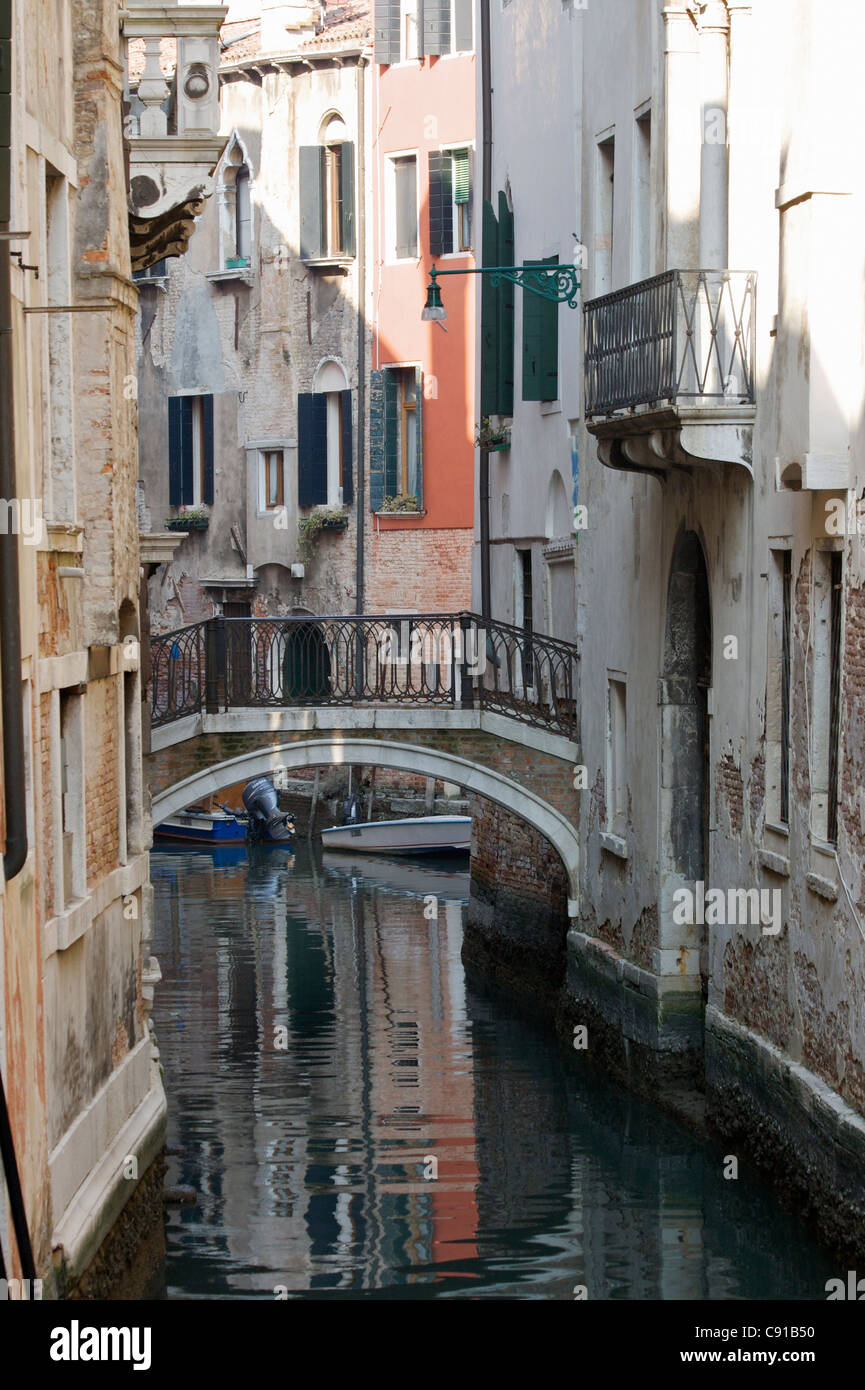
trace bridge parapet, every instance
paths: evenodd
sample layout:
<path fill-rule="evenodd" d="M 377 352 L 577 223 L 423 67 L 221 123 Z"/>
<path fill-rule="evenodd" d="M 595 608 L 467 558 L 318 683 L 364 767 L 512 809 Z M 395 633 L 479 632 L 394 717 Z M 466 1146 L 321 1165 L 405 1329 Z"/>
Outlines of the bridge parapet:
<path fill-rule="evenodd" d="M 578 649 L 572 644 L 464 611 L 458 614 L 209 619 L 151 640 L 151 725 L 155 728 L 203 711 L 212 714 L 231 709 L 348 706 L 412 706 L 488 710 L 578 741 Z"/>

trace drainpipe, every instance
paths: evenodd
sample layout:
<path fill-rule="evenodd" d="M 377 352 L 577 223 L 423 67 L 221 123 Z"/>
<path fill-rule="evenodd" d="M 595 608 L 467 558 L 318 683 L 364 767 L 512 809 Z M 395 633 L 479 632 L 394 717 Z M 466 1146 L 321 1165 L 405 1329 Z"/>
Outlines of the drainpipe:
<path fill-rule="evenodd" d="M 6 839 L 3 863 L 4 877 L 7 883 L 21 871 L 27 856 L 23 710 L 22 706 L 19 595 L 18 536 L 7 527 L 0 537 L 0 682 L 2 686 L 3 767 Z M 9 242 L 3 239 L 0 243 L 0 498 L 5 504 L 17 497 L 14 448 L 12 340 Z"/>
<path fill-rule="evenodd" d="M 490 0 L 481 0 L 480 14 L 481 24 L 482 149 L 483 153 L 482 196 L 484 202 L 492 203 L 492 101 L 490 35 Z M 481 448 L 480 452 L 479 469 L 479 516 L 480 550 L 481 613 L 485 620 L 491 619 L 489 459 L 489 450 Z"/>
<path fill-rule="evenodd" d="M 358 171 L 356 205 L 357 209 L 357 276 L 358 280 L 357 351 L 358 408 L 357 413 L 357 460 L 355 498 L 357 514 L 356 529 L 356 612 L 359 616 L 364 612 L 365 592 L 364 548 L 365 534 L 365 370 L 366 297 L 365 138 L 365 114 L 364 83 L 367 64 L 365 55 L 361 54 L 357 66 L 357 83 Z"/>

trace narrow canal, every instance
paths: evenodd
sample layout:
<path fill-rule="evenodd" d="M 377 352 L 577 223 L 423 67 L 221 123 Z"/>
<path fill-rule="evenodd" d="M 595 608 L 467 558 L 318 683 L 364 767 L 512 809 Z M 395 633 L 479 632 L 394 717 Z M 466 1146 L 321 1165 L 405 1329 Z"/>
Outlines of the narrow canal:
<path fill-rule="evenodd" d="M 163 971 L 153 1011 L 169 1104 L 169 1185 L 189 1185 L 199 1194 L 195 1205 L 168 1208 L 166 1297 L 496 1297 L 572 1299 L 581 1285 L 590 1299 L 822 1299 L 836 1265 L 742 1166 L 737 1180 L 724 1180 L 724 1150 L 693 1138 L 663 1113 L 632 1097 L 572 1054 L 543 1026 L 468 984 L 459 958 L 469 877 L 439 863 L 418 867 L 328 856 L 324 865 L 305 851 L 226 849 L 153 852 L 156 901 L 155 951 Z"/>

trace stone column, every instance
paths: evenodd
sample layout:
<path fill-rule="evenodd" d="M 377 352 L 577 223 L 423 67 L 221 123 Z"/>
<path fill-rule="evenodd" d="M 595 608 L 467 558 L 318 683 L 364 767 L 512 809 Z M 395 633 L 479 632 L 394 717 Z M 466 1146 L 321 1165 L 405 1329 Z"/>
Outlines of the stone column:
<path fill-rule="evenodd" d="M 698 257 L 700 162 L 699 56 L 695 24 L 684 0 L 670 0 L 663 12 L 665 27 L 665 77 L 664 86 L 665 118 L 664 122 L 666 199 L 666 253 L 665 268 L 690 268 L 696 265 Z"/>

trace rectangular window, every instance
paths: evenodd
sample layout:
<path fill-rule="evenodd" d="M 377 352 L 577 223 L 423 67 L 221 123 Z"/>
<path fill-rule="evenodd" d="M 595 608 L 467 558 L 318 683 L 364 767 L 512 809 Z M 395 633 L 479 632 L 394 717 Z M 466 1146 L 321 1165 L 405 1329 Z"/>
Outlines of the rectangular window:
<path fill-rule="evenodd" d="M 623 679 L 608 678 L 606 757 L 606 830 L 617 835 L 624 835 L 627 819 L 627 745 L 626 684 Z"/>
<path fill-rule="evenodd" d="M 812 720 L 811 797 L 811 830 L 818 838 L 833 844 L 837 842 L 840 716 L 842 608 L 843 569 L 841 551 L 817 550 L 815 557 L 814 580 L 813 700 Z"/>
<path fill-rule="evenodd" d="M 325 145 L 301 146 L 299 151 L 301 259 L 305 261 L 350 257 L 356 255 L 355 234 L 354 145 L 352 141 L 338 141 Z"/>
<path fill-rule="evenodd" d="M 60 753 L 63 897 L 65 906 L 86 896 L 86 862 L 83 723 L 83 696 L 64 690 L 60 692 Z"/>
<path fill-rule="evenodd" d="M 523 643 L 520 651 L 522 687 L 527 691 L 534 686 L 535 671 L 531 635 L 533 631 L 533 584 L 532 553 L 530 549 L 516 550 L 517 572 L 517 600 L 515 604 L 516 623 L 527 633 L 527 638 Z"/>
<path fill-rule="evenodd" d="M 160 280 L 168 276 L 168 263 L 167 259 L 163 258 L 155 262 L 151 265 L 141 270 L 133 271 L 132 279 L 137 283 L 145 283 L 151 280 Z"/>
<path fill-rule="evenodd" d="M 416 155 L 392 157 L 392 199 L 393 219 L 392 256 L 396 259 L 415 259 L 418 255 L 417 165 Z"/>
<path fill-rule="evenodd" d="M 353 499 L 352 418 L 352 394 L 350 389 L 333 392 L 301 393 L 298 397 L 298 505 L 302 507 L 351 505 Z"/>
<path fill-rule="evenodd" d="M 370 483 L 370 506 L 373 511 L 381 511 L 384 499 L 399 496 L 414 498 L 418 510 L 422 510 L 423 498 L 422 441 L 422 370 L 417 367 L 391 367 L 371 374 Z"/>
<path fill-rule="evenodd" d="M 594 295 L 599 296 L 610 290 L 613 284 L 612 273 L 613 241 L 615 150 L 615 140 L 612 136 L 598 144 L 596 172 L 596 222 L 594 272 Z"/>
<path fill-rule="evenodd" d="M 649 277 L 651 272 L 650 171 L 651 139 L 651 118 L 648 112 L 636 119 L 634 127 L 632 220 L 632 280 L 636 282 Z"/>
<path fill-rule="evenodd" d="M 265 508 L 270 509 L 281 508 L 285 502 L 284 473 L 284 455 L 282 450 L 268 450 L 263 452 Z"/>
<path fill-rule="evenodd" d="M 401 61 L 408 61 L 420 58 L 419 33 L 419 0 L 402 0 L 401 7 L 402 22 L 401 27 Z"/>
<path fill-rule="evenodd" d="M 558 338 L 559 304 L 526 289 L 523 294 L 523 401 L 555 401 L 558 396 Z M 534 263 L 548 265 L 558 264 L 558 257 L 550 257 Z"/>
<path fill-rule="evenodd" d="M 212 504 L 214 499 L 214 462 L 213 395 L 169 397 L 169 503 L 173 506 L 196 506 Z"/>
<path fill-rule="evenodd" d="M 791 553 L 789 549 L 771 551 L 769 571 L 769 607 L 766 718 L 766 816 L 771 823 L 787 826 L 789 821 L 790 701 L 791 677 Z"/>
<path fill-rule="evenodd" d="M 433 256 L 469 252 L 472 248 L 472 150 L 468 147 L 455 149 L 431 151 L 429 155 L 429 213 L 430 251 Z"/>

